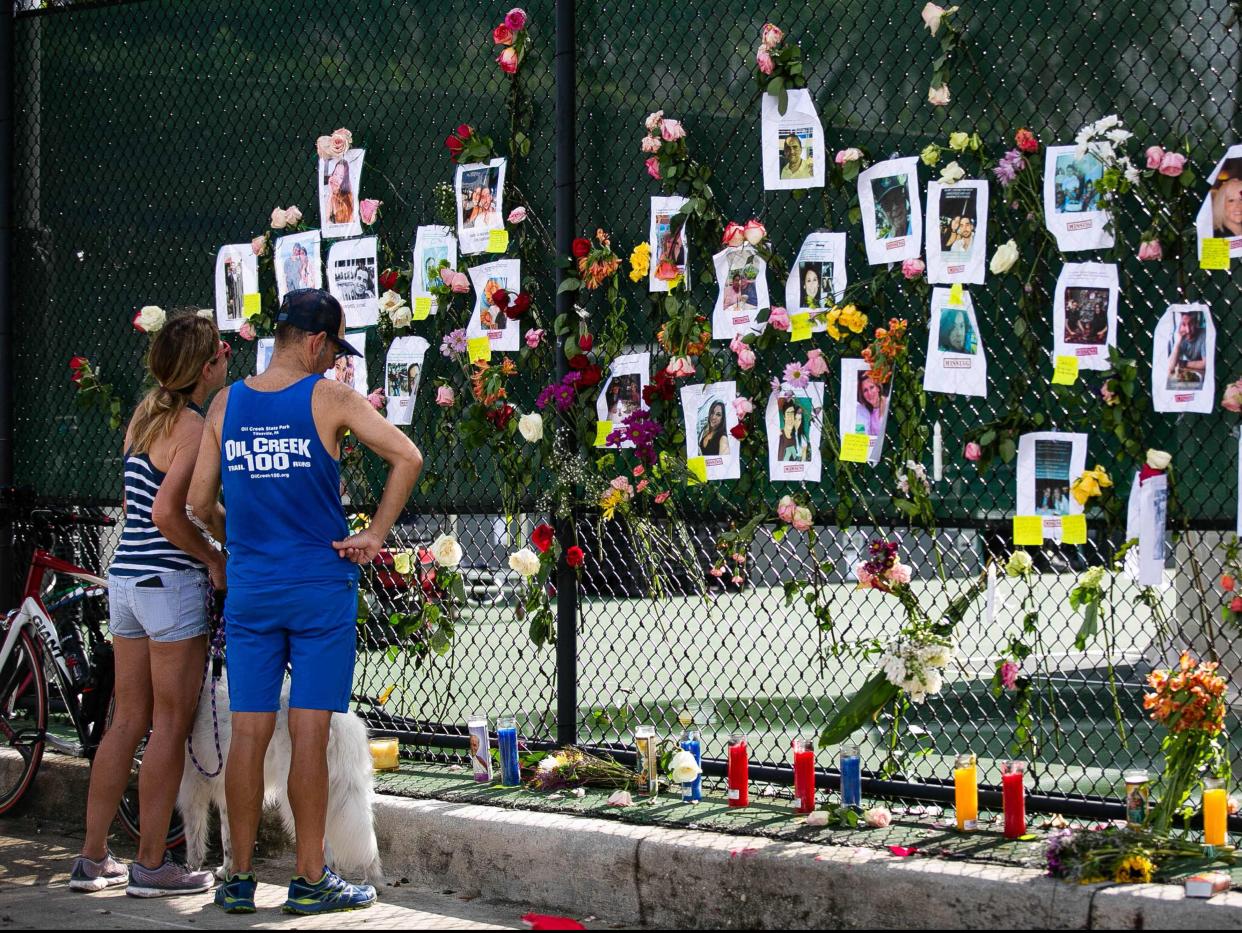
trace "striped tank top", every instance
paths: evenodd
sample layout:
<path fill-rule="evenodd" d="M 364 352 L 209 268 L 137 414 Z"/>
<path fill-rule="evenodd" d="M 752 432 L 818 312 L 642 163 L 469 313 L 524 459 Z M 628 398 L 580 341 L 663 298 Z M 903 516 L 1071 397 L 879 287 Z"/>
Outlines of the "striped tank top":
<path fill-rule="evenodd" d="M 133 455 L 127 452 L 124 461 L 125 522 L 120 542 L 115 552 L 109 573 L 117 577 L 148 576 L 191 569 L 205 570 L 204 564 L 178 548 L 166 539 L 152 520 L 152 511 L 155 497 L 166 475 L 154 467 L 147 453 Z M 188 407 L 201 415 L 203 410 L 192 404 Z"/>

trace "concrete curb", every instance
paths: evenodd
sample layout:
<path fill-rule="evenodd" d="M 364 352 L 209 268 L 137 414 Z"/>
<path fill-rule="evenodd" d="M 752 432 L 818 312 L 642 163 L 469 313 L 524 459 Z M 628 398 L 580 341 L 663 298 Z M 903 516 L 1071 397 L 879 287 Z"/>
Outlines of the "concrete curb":
<path fill-rule="evenodd" d="M 597 914 L 621 923 L 661 927 L 714 928 L 864 928 L 1153 929 L 1242 929 L 1242 893 L 1230 892 L 1207 901 L 1186 899 L 1179 887 L 1166 885 L 1076 886 L 1050 880 L 1035 870 L 978 863 L 916 858 L 898 860 L 884 852 L 859 847 L 827 846 L 634 825 L 601 819 L 381 795 L 374 810 L 381 853 L 390 877 L 409 877 L 417 883 L 514 903 L 537 903 L 575 915 Z M 85 762 L 48 755 L 21 812 L 64 824 L 80 823 L 84 816 L 88 770 Z"/>

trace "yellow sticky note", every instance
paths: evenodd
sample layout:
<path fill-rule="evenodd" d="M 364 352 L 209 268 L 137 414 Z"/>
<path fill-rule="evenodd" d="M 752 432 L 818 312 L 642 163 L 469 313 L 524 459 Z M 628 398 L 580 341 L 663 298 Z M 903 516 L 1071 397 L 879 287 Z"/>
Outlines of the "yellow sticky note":
<path fill-rule="evenodd" d="M 608 421 L 596 421 L 597 426 L 594 447 L 607 447 L 607 437 L 614 431 L 612 422 Z"/>
<path fill-rule="evenodd" d="M 250 293 L 243 296 L 243 315 L 247 318 L 253 317 L 261 312 L 261 296 L 257 293 Z"/>
<path fill-rule="evenodd" d="M 414 302 L 412 316 L 412 320 L 419 321 L 424 320 L 429 317 L 431 310 L 431 303 L 432 299 L 429 297 L 415 297 Z"/>
<path fill-rule="evenodd" d="M 1201 268 L 1207 270 L 1228 270 L 1230 265 L 1229 246 L 1229 240 L 1225 238 L 1205 238 L 1202 242 L 1202 249 L 1200 261 Z"/>
<path fill-rule="evenodd" d="M 1077 381 L 1079 373 L 1079 361 L 1076 356 L 1068 355 L 1058 355 L 1055 359 L 1055 368 L 1052 380 L 1052 384 L 1067 385 L 1072 385 Z"/>
<path fill-rule="evenodd" d="M 707 482 L 707 470 L 706 459 L 700 456 L 687 459 L 687 467 L 690 475 L 687 481 L 687 485 L 693 485 Z"/>
<path fill-rule="evenodd" d="M 839 460 L 847 462 L 866 463 L 869 456 L 871 439 L 869 435 L 860 433 L 845 434 L 842 440 Z"/>
<path fill-rule="evenodd" d="M 791 341 L 800 341 L 810 339 L 812 334 L 812 328 L 810 314 L 806 312 L 798 312 L 790 315 L 791 329 Z"/>
<path fill-rule="evenodd" d="M 486 336 L 471 338 L 467 340 L 469 359 L 471 363 L 482 360 L 489 361 L 491 357 L 491 345 L 490 338 Z"/>
<path fill-rule="evenodd" d="M 1066 515 L 1062 517 L 1061 522 L 1062 533 L 1061 540 L 1062 544 L 1079 545 L 1087 543 L 1087 527 L 1085 515 L 1078 514 L 1076 515 Z"/>
<path fill-rule="evenodd" d="M 948 303 L 950 306 L 961 307 L 964 303 L 963 286 L 959 283 L 951 285 Z"/>
<path fill-rule="evenodd" d="M 509 234 L 506 229 L 490 230 L 487 244 L 486 251 L 490 253 L 503 253 L 507 251 L 509 243 Z"/>
<path fill-rule="evenodd" d="M 1043 546 L 1043 520 L 1041 516 L 1015 516 L 1013 520 L 1014 545 Z"/>

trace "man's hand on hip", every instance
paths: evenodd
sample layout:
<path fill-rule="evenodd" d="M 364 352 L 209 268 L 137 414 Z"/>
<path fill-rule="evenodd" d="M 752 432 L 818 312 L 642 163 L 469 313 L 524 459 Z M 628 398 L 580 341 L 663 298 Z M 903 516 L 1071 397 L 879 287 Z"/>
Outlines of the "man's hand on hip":
<path fill-rule="evenodd" d="M 365 529 L 341 541 L 335 541 L 331 544 L 338 552 L 339 556 L 359 565 L 369 563 L 377 556 L 383 545 L 383 540 L 374 532 L 369 529 Z"/>

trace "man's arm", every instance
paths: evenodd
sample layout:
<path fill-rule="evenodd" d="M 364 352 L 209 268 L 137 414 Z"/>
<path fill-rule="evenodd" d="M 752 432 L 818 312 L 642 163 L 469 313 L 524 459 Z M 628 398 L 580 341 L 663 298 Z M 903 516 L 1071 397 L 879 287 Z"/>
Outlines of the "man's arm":
<path fill-rule="evenodd" d="M 225 543 L 224 509 L 219 502 L 221 476 L 220 471 L 220 441 L 221 429 L 229 389 L 225 388 L 215 396 L 208 412 L 188 493 L 187 500 L 196 518 L 203 523 L 218 542 Z"/>
<path fill-rule="evenodd" d="M 197 416 L 182 416 L 172 436 L 173 452 L 168 471 L 155 497 L 152 512 L 152 521 L 169 542 L 207 566 L 213 585 L 218 589 L 225 589 L 225 561 L 222 553 L 213 548 L 186 514 L 187 494 L 205 426 Z"/>
<path fill-rule="evenodd" d="M 320 383 L 333 394 L 332 403 L 339 415 L 338 426 L 352 432 L 362 444 L 386 461 L 390 469 L 382 496 L 368 528 L 341 541 L 331 542 L 341 556 L 357 564 L 369 563 L 378 554 L 393 524 L 401 513 L 421 472 L 423 461 L 421 453 L 409 437 L 379 414 L 361 394 L 349 388 L 333 383 Z"/>

